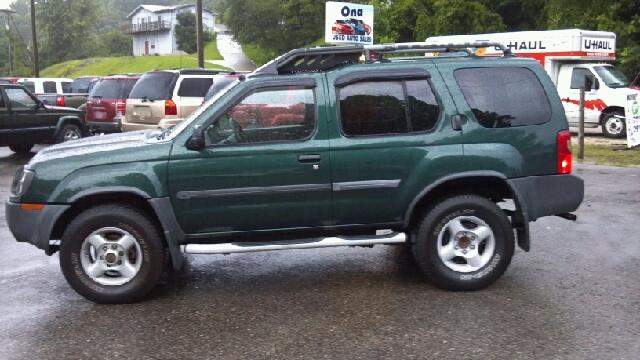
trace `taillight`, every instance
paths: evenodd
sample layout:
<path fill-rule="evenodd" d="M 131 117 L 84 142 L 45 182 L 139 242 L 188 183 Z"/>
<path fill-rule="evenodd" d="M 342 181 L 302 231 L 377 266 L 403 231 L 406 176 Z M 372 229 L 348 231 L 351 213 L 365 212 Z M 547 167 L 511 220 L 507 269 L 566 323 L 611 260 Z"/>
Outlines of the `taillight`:
<path fill-rule="evenodd" d="M 123 116 L 125 115 L 126 103 L 126 99 L 120 99 L 122 100 L 118 100 L 115 105 L 116 107 L 116 116 Z"/>
<path fill-rule="evenodd" d="M 57 96 L 56 99 L 56 106 L 63 107 L 65 107 L 65 101 L 63 96 Z"/>
<path fill-rule="evenodd" d="M 564 174 L 571 173 L 572 169 L 571 135 L 568 130 L 562 130 L 557 135 L 557 158 L 558 174 Z"/>
<path fill-rule="evenodd" d="M 177 115 L 177 107 L 175 103 L 171 100 L 165 100 L 165 116 L 170 115 Z"/>

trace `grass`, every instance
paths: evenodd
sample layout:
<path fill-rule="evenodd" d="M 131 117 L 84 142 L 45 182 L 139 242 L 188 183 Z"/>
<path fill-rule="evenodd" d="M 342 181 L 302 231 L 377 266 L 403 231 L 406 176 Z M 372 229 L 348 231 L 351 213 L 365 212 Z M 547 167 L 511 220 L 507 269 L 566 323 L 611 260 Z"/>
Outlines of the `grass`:
<path fill-rule="evenodd" d="M 629 167 L 640 167 L 640 148 L 636 147 L 628 150 L 626 146 L 596 145 L 585 145 L 584 150 L 584 159 L 581 160 L 577 158 L 578 147 L 574 145 L 573 149 L 574 161 L 583 164 L 606 165 Z"/>
<path fill-rule="evenodd" d="M 73 60 L 51 66 L 41 71 L 40 74 L 43 77 L 68 77 L 72 78 L 85 75 L 93 75 L 102 76 L 117 73 L 142 73 L 155 69 L 160 70 L 182 68 L 198 68 L 197 55 L 174 56 L 152 56 L 101 58 L 93 58 L 81 60 Z M 206 45 L 204 51 L 204 56 L 205 60 L 222 60 L 223 58 L 218 51 L 215 41 Z M 232 70 L 218 65 L 210 64 L 205 62 L 205 68 Z"/>
<path fill-rule="evenodd" d="M 268 51 L 256 45 L 242 45 L 243 52 L 257 65 L 255 66 L 261 66 L 282 54 L 278 54 L 274 52 Z M 321 38 L 303 47 L 307 47 L 324 46 L 328 45 L 324 40 L 324 38 Z"/>

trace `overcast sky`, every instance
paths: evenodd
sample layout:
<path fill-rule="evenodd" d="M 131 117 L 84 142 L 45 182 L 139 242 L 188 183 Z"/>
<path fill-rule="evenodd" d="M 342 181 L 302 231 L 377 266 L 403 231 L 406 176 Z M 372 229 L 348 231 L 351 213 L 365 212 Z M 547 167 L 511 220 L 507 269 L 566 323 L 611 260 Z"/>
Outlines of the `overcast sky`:
<path fill-rule="evenodd" d="M 0 0 L 0 9 L 4 9 L 9 8 L 10 4 L 15 0 Z"/>

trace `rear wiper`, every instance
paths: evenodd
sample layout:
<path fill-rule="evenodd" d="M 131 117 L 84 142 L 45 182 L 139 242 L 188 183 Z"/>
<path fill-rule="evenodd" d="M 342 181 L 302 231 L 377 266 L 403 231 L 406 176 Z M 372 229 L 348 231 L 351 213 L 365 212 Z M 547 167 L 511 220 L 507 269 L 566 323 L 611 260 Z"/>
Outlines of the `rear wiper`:
<path fill-rule="evenodd" d="M 155 101 L 152 99 L 148 99 L 148 97 L 147 96 L 142 96 L 141 98 L 143 103 L 144 102 L 148 102 L 146 101 L 153 102 Z"/>

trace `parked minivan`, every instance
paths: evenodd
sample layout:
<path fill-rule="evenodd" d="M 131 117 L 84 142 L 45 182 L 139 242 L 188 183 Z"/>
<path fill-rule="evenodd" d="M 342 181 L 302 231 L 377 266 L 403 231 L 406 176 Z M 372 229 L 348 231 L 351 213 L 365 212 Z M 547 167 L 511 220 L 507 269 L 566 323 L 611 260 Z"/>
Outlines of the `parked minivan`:
<path fill-rule="evenodd" d="M 137 81 L 141 77 L 138 75 L 116 75 L 112 76 L 106 76 L 95 82 L 87 100 L 86 122 L 92 132 L 107 133 L 120 132 L 120 120 L 125 113 L 126 99 Z"/>
<path fill-rule="evenodd" d="M 168 127 L 176 124 L 189 115 L 202 104 L 204 97 L 208 90 L 215 81 L 231 73 L 226 71 L 199 69 L 183 69 L 181 70 L 173 70 L 151 71 L 142 75 L 131 91 L 127 99 L 125 115 L 122 119 L 121 128 L 122 132 L 163 127 Z"/>
<path fill-rule="evenodd" d="M 71 93 L 73 80 L 69 78 L 20 78 L 17 82 L 22 85 L 26 87 L 31 93 L 35 94 L 54 93 L 54 94 Z"/>

